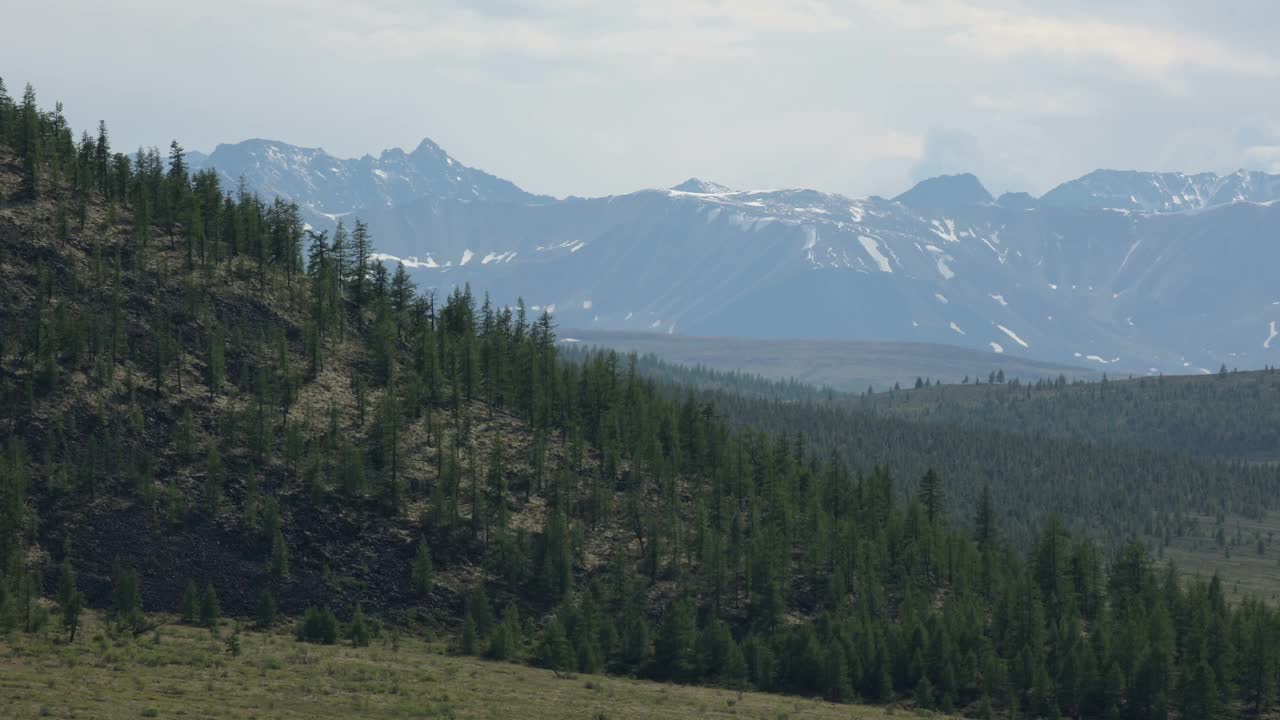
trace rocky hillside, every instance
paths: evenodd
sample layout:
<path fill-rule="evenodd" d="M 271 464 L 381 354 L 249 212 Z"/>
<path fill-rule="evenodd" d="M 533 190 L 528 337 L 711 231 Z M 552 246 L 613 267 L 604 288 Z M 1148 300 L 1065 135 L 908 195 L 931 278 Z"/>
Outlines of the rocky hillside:
<path fill-rule="evenodd" d="M 249 615 L 262 588 L 270 588 L 287 613 L 320 603 L 348 609 L 359 603 L 453 625 L 485 554 L 466 526 L 425 522 L 426 488 L 439 486 L 441 474 L 500 463 L 513 478 L 529 478 L 532 436 L 528 423 L 474 397 L 447 408 L 428 402 L 396 418 L 399 465 L 395 479 L 378 477 L 367 455 L 386 425 L 387 384 L 377 380 L 370 345 L 374 318 L 345 299 L 332 320 L 336 327 L 318 342 L 305 276 L 295 276 L 283 261 L 264 268 L 247 256 L 189 261 L 182 243 L 155 225 L 147 242 L 124 208 L 92 198 L 83 205 L 83 223 L 74 217 L 79 202 L 68 189 L 48 186 L 37 201 L 20 199 L 18 166 L 12 152 L 0 151 L 0 216 L 0 429 L 12 468 L 29 458 L 37 469 L 30 477 L 29 559 L 53 578 L 58 557 L 71 556 L 91 605 L 109 606 L 113 565 L 137 569 L 148 608 L 174 610 L 189 579 L 217 586 L 226 612 Z M 423 537 L 440 568 L 428 598 L 412 590 L 411 565 Z M 541 528 L 544 502 L 512 500 L 511 526 Z M 543 439 L 543 472 L 563 472 L 564 447 L 557 436 Z M 388 512 L 385 483 L 393 483 L 400 505 Z M 590 452 L 582 455 L 572 477 L 594 465 Z M 287 557 L 285 570 L 272 563 L 282 551 Z"/>

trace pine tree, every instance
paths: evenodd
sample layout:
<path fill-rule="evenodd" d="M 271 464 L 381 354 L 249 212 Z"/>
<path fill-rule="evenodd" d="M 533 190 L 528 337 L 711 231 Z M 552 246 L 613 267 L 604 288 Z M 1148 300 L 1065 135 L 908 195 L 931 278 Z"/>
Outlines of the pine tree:
<path fill-rule="evenodd" d="M 934 690 L 927 675 L 922 675 L 913 692 L 913 700 L 917 708 L 929 710 L 933 708 L 934 704 Z"/>
<path fill-rule="evenodd" d="M 662 624 L 655 642 L 652 674 L 659 679 L 668 679 L 684 682 L 694 680 L 697 671 L 696 640 L 696 622 L 693 609 L 688 600 L 681 599 L 671 602 L 664 614 Z"/>
<path fill-rule="evenodd" d="M 297 639 L 300 641 L 321 644 L 332 645 L 337 642 L 337 619 L 328 607 L 318 608 L 311 606 L 305 611 L 303 621 L 297 625 Z"/>
<path fill-rule="evenodd" d="M 357 605 L 349 629 L 349 639 L 354 647 L 364 647 L 368 646 L 370 640 L 369 631 L 362 608 L 358 603 Z"/>
<path fill-rule="evenodd" d="M 140 626 L 143 620 L 140 581 L 136 572 L 122 567 L 117 559 L 113 564 L 112 617 L 120 625 L 124 627 L 136 628 Z"/>
<path fill-rule="evenodd" d="M 351 273 L 353 265 L 352 258 L 352 251 L 349 241 L 349 235 L 346 229 L 343 219 L 339 218 L 334 233 L 332 242 L 329 247 L 336 280 L 341 287 L 351 282 Z"/>
<path fill-rule="evenodd" d="M 225 341 L 223 328 L 220 324 L 214 326 L 211 331 L 208 343 L 207 380 L 211 404 L 220 391 L 225 378 Z"/>
<path fill-rule="evenodd" d="M 990 546 L 994 539 L 995 531 L 995 521 L 990 486 L 984 484 L 975 520 L 975 539 L 979 548 L 985 552 Z"/>
<path fill-rule="evenodd" d="M 9 144 L 13 144 L 11 138 L 11 114 L 13 110 L 13 102 L 7 91 L 3 78 L 0 78 L 0 142 Z"/>
<path fill-rule="evenodd" d="M 194 580 L 189 580 L 180 603 L 180 618 L 183 623 L 195 625 L 199 615 L 199 594 Z"/>
<path fill-rule="evenodd" d="M 416 288 L 415 284 L 406 271 L 403 262 L 398 262 L 390 284 L 389 297 L 397 333 L 397 338 L 403 341 L 407 315 L 416 294 Z"/>
<path fill-rule="evenodd" d="M 941 479 L 931 467 L 924 475 L 920 482 L 920 493 L 921 501 L 925 508 L 929 524 L 933 525 L 941 515 L 944 499 Z"/>
<path fill-rule="evenodd" d="M 98 131 L 97 138 L 94 144 L 94 178 L 98 190 L 105 195 L 111 195 L 110 175 L 112 155 L 110 149 L 109 138 L 105 121 L 100 120 L 98 124 Z"/>
<path fill-rule="evenodd" d="M 274 578 L 279 579 L 289 576 L 289 557 L 288 548 L 281 529 L 277 526 L 272 534 L 271 549 L 271 573 Z"/>
<path fill-rule="evenodd" d="M 425 537 L 421 537 L 419 542 L 411 570 L 411 579 L 416 594 L 420 597 L 426 597 L 432 590 L 434 579 L 434 573 L 430 550 Z"/>
<path fill-rule="evenodd" d="M 352 251 L 352 279 L 353 299 L 357 307 L 365 307 L 369 299 L 369 290 L 370 258 L 372 251 L 372 246 L 367 227 L 362 220 L 357 220 L 351 235 Z"/>
<path fill-rule="evenodd" d="M 20 116 L 20 124 L 18 150 L 22 163 L 22 171 L 20 191 L 26 198 L 33 199 L 37 197 L 38 187 L 39 120 L 34 88 L 28 83 L 24 92 Z"/>
<path fill-rule="evenodd" d="M 264 588 L 259 595 L 255 610 L 256 626 L 260 629 L 267 629 L 275 624 L 277 613 L 278 612 L 276 602 L 271 592 Z"/>
<path fill-rule="evenodd" d="M 509 604 L 504 612 L 503 620 L 494 628 L 488 648 L 485 654 L 489 659 L 498 660 L 507 660 L 512 658 L 515 654 L 520 635 L 520 629 L 518 612 L 513 604 Z"/>
<path fill-rule="evenodd" d="M 464 617 L 463 628 L 460 641 L 460 653 L 469 656 L 473 656 L 478 654 L 480 639 L 475 621 L 469 610 Z"/>
<path fill-rule="evenodd" d="M 556 671 L 563 671 L 570 670 L 575 664 L 572 647 L 567 638 L 562 621 L 557 617 L 550 621 L 544 631 L 537 653 L 538 662 L 543 666 Z"/>
<path fill-rule="evenodd" d="M 211 438 L 205 464 L 206 468 L 205 479 L 202 492 L 205 511 L 210 518 L 216 517 L 221 507 L 223 492 L 223 466 L 216 440 Z"/>
<path fill-rule="evenodd" d="M 199 624 L 205 627 L 211 628 L 215 628 L 221 616 L 221 608 L 215 588 L 209 582 L 200 597 L 199 618 Z"/>
<path fill-rule="evenodd" d="M 69 557 L 65 557 L 63 561 L 60 574 L 58 600 L 61 612 L 62 629 L 67 633 L 67 642 L 74 642 L 80 621 L 80 615 L 84 600 L 83 594 L 77 589 L 75 577 Z"/>

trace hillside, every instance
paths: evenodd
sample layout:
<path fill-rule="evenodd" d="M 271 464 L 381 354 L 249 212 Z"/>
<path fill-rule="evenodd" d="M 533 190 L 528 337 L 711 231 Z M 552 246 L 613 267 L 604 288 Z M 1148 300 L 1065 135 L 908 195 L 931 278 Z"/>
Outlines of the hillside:
<path fill-rule="evenodd" d="M 85 647 L 150 635 L 162 621 L 216 629 L 221 614 L 293 631 L 296 655 L 345 635 L 359 648 L 381 628 L 445 635 L 455 653 L 582 672 L 989 715 L 993 707 L 1024 714 L 1159 718 L 1171 708 L 1185 716 L 1208 717 L 1249 707 L 1273 707 L 1277 612 L 1252 598 L 1228 605 L 1221 580 L 1184 582 L 1138 542 L 1099 543 L 1053 517 L 1007 523 L 990 489 L 980 490 L 971 511 L 952 496 L 973 496 L 974 477 L 1012 436 L 994 436 L 974 454 L 966 436 L 941 437 L 904 421 L 864 441 L 888 447 L 905 467 L 866 466 L 838 449 L 864 426 L 821 408 L 674 392 L 612 353 L 565 363 L 556 349 L 553 319 L 467 291 L 419 294 L 406 273 L 372 261 L 376 238 L 361 221 L 347 234 L 305 233 L 298 206 L 225 189 L 215 172 L 189 172 L 180 145 L 130 158 L 110 152 L 106 132 L 76 141 L 58 112 L 39 112 L 30 89 L 18 106 L 1 100 L 0 205 L 0 438 L 0 633 L 78 653 Z M 1025 476 L 1026 497 L 1062 491 L 1080 476 L 1075 508 L 1099 508 L 1115 500 L 1117 461 L 1137 472 L 1149 455 L 1119 456 L 1072 444 Z M 1243 504 L 1267 495 L 1252 475 L 1205 484 L 1192 464 L 1163 465 L 1174 502 Z M 1120 488 L 1139 512 L 1166 502 L 1145 474 Z M 102 641 L 82 633 L 82 603 L 106 615 Z M 930 438 L 935 466 L 918 473 L 907 461 Z M 1070 459 L 1086 465 L 1077 477 L 1059 475 Z M 126 697 L 130 686 L 116 679 L 103 692 Z M 101 650 L 117 666 L 131 650 Z"/>

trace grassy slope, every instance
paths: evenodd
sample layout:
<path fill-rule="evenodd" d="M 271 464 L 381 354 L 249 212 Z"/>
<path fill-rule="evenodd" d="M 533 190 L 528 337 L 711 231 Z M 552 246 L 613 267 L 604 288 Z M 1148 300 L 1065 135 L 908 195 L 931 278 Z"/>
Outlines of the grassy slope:
<path fill-rule="evenodd" d="M 672 685 L 599 676 L 557 677 L 547 670 L 447 655 L 440 646 L 414 638 L 401 638 L 395 648 L 385 634 L 368 648 L 305 645 L 282 633 L 241 632 L 241 656 L 228 655 L 225 640 L 234 630 L 225 622 L 218 639 L 205 630 L 164 625 L 159 638 L 109 640 L 91 617 L 80 638 L 73 645 L 18 635 L 0 639 L 0 716 L 9 718 L 268 718 L 399 718 L 404 717 L 560 719 L 679 718 L 812 718 L 875 719 L 893 714 L 893 709 L 838 705 L 794 697 Z"/>
<path fill-rule="evenodd" d="M 1280 513 L 1272 512 L 1260 521 L 1230 516 L 1223 523 L 1229 545 L 1234 538 L 1239 527 L 1241 541 L 1227 549 L 1218 545 L 1214 537 L 1216 518 L 1200 517 L 1201 533 L 1172 539 L 1170 545 L 1163 552 L 1165 558 L 1172 561 L 1188 577 L 1199 576 L 1208 580 L 1215 572 L 1220 575 L 1228 600 L 1237 601 L 1250 596 L 1260 598 L 1271 604 L 1280 604 Z M 1257 539 L 1263 540 L 1263 553 L 1258 554 Z M 1159 538 L 1148 538 L 1154 542 L 1159 542 Z"/>
<path fill-rule="evenodd" d="M 921 343 L 781 340 L 763 340 L 743 338 L 712 338 L 564 329 L 559 333 L 562 338 L 575 338 L 586 344 L 613 348 L 623 352 L 652 353 L 669 362 L 688 365 L 700 365 L 719 370 L 735 370 L 779 380 L 794 379 L 811 384 L 841 390 L 862 392 L 870 385 L 880 389 L 892 387 L 895 382 L 909 388 L 917 377 L 928 377 L 958 383 L 964 377 L 985 376 L 992 371 L 1003 368 L 1007 376 L 1030 381 L 1040 378 L 1055 378 L 1061 373 L 1070 378 L 1096 379 L 1101 376 L 1090 369 L 1066 366 L 946 345 Z"/>

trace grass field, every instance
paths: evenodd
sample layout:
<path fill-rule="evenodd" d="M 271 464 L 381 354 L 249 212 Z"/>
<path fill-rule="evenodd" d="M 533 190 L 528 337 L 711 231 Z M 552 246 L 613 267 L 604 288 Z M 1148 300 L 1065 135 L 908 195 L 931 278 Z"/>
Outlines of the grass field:
<path fill-rule="evenodd" d="M 225 622 L 216 637 L 206 630 L 168 625 L 138 638 L 111 638 L 92 616 L 74 644 L 20 634 L 0 639 L 0 717 L 7 718 L 421 718 L 492 718 L 613 720 L 623 718 L 871 719 L 914 714 L 901 709 L 839 705 L 785 696 L 669 685 L 601 676 L 558 678 L 547 670 L 446 655 L 441 646 L 413 638 L 391 639 L 386 632 L 367 647 L 302 645 L 286 633 L 239 632 L 240 655 L 232 656 L 227 640 L 236 630 Z"/>
<path fill-rule="evenodd" d="M 1260 598 L 1274 605 L 1280 603 L 1280 513 L 1272 512 L 1261 521 L 1229 517 L 1223 524 L 1225 547 L 1215 540 L 1216 523 L 1213 517 L 1198 518 L 1202 528 L 1200 534 L 1174 538 L 1163 554 L 1166 559 L 1172 560 L 1183 574 L 1189 577 L 1200 576 L 1207 581 L 1216 571 L 1220 577 L 1228 599 L 1235 602 L 1248 596 Z M 1262 546 L 1259 554 L 1259 540 Z"/>

